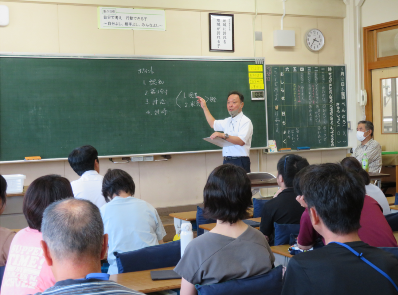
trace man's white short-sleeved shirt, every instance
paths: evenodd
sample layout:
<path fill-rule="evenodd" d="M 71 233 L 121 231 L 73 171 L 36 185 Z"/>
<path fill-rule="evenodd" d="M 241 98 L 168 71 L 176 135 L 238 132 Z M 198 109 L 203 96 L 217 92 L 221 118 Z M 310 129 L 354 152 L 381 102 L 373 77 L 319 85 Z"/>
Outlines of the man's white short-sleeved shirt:
<path fill-rule="evenodd" d="M 244 112 L 240 112 L 237 116 L 227 118 L 223 120 L 214 120 L 214 130 L 219 132 L 221 131 L 231 136 L 238 136 L 245 144 L 242 146 L 236 145 L 227 147 L 223 147 L 223 156 L 242 157 L 250 155 L 250 150 L 253 132 L 253 126 L 251 120 L 242 113 Z"/>
<path fill-rule="evenodd" d="M 79 179 L 71 182 L 73 193 L 75 198 L 84 199 L 88 200 L 95 204 L 100 209 L 106 202 L 102 194 L 102 188 L 103 176 L 99 175 L 96 170 L 89 170 L 84 173 Z"/>
<path fill-rule="evenodd" d="M 163 239 L 166 233 L 157 211 L 152 205 L 143 200 L 132 197 L 123 198 L 116 196 L 111 201 L 100 208 L 100 211 L 104 225 L 104 231 L 108 236 L 108 261 L 110 266 L 107 274 L 117 274 L 118 270 L 115 257 L 113 253 L 118 252 L 120 253 L 137 250 L 145 247 L 159 245 L 158 241 Z"/>

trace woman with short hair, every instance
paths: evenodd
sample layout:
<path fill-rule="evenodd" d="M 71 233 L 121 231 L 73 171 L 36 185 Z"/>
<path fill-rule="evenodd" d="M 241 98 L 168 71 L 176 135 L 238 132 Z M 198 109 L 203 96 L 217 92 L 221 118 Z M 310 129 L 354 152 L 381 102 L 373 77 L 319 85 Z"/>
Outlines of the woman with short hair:
<path fill-rule="evenodd" d="M 182 276 L 181 289 L 181 295 L 187 295 L 196 294 L 195 284 L 210 284 L 222 282 L 233 279 L 241 279 L 266 273 L 271 270 L 275 258 L 264 235 L 260 231 L 249 226 L 242 221 L 248 217 L 247 209 L 251 204 L 251 183 L 244 169 L 231 164 L 225 164 L 214 169 L 208 179 L 204 189 L 204 213 L 207 218 L 217 219 L 217 224 L 211 231 L 196 238 L 188 244 L 183 256 L 174 270 Z"/>
<path fill-rule="evenodd" d="M 15 236 L 11 244 L 9 258 L 7 263 L 1 288 L 2 294 L 9 294 L 18 295 L 33 294 L 44 291 L 55 284 L 55 279 L 51 269 L 45 261 L 41 245 L 42 237 L 41 226 L 44 210 L 52 203 L 56 201 L 68 198 L 73 197 L 73 193 L 70 183 L 66 178 L 56 175 L 47 175 L 38 178 L 31 183 L 25 194 L 23 205 L 23 212 L 29 226 L 19 231 Z"/>

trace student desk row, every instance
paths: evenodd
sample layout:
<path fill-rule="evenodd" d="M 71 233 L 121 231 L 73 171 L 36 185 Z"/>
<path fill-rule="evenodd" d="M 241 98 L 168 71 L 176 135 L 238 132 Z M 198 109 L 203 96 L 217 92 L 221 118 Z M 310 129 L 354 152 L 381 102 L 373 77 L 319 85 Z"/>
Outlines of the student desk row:
<path fill-rule="evenodd" d="M 181 286 L 181 279 L 164 280 L 152 281 L 150 274 L 151 270 L 145 270 L 147 271 L 142 271 L 111 275 L 110 279 L 126 287 L 145 293 L 164 291 L 164 290 L 179 289 Z M 287 266 L 288 260 L 293 256 L 288 253 L 288 249 L 289 245 L 282 245 L 280 246 L 272 246 L 271 248 L 276 258 L 275 262 L 277 262 L 277 256 L 279 255 L 286 264 L 282 265 Z M 166 267 L 168 268 L 155 269 L 158 270 L 170 270 L 175 268 L 173 267 Z"/>

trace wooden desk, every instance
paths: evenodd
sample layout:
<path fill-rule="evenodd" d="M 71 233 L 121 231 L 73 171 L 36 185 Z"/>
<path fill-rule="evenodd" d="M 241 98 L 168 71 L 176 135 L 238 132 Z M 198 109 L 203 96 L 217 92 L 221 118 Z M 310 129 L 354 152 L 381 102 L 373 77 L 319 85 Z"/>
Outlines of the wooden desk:
<path fill-rule="evenodd" d="M 287 244 L 288 245 L 284 245 L 272 246 L 270 247 L 272 251 L 275 254 L 277 254 L 290 258 L 294 256 L 289 253 L 288 248 L 291 246 Z"/>
<path fill-rule="evenodd" d="M 118 274 L 110 276 L 110 280 L 112 280 L 119 284 L 131 289 L 141 292 L 146 293 L 156 292 L 161 291 L 175 289 L 179 289 L 181 286 L 181 279 L 161 280 L 153 281 L 150 276 L 150 270 L 145 270 L 147 271 L 142 271 L 126 273 Z M 175 267 L 166 267 L 168 268 L 155 269 L 158 270 L 171 270 Z"/>
<path fill-rule="evenodd" d="M 395 196 L 391 197 L 386 197 L 387 200 L 389 205 L 394 205 L 395 201 Z"/>
<path fill-rule="evenodd" d="M 196 215 L 197 211 L 188 211 L 190 212 L 186 212 L 170 213 L 169 216 L 171 217 L 186 221 L 195 221 L 196 219 Z"/>
<path fill-rule="evenodd" d="M 380 189 L 381 189 L 381 179 L 384 177 L 389 177 L 390 175 L 391 174 L 379 173 L 375 173 L 369 172 L 368 175 L 369 173 L 370 180 L 376 180 L 378 181 L 377 184 Z"/>
<path fill-rule="evenodd" d="M 199 228 L 206 230 L 204 231 L 209 231 L 213 229 L 216 225 L 216 223 L 212 223 L 208 224 L 205 224 L 199 225 Z M 251 218 L 247 220 L 251 220 L 257 222 L 261 222 L 261 217 L 257 217 L 259 218 Z"/>
<path fill-rule="evenodd" d="M 394 231 L 396 232 L 393 232 L 393 234 L 397 241 L 398 243 L 398 231 Z"/>
<path fill-rule="evenodd" d="M 22 196 L 24 196 L 26 192 L 26 190 L 27 190 L 29 186 L 25 186 L 23 187 L 23 191 L 22 193 L 14 194 L 7 194 L 7 197 Z"/>

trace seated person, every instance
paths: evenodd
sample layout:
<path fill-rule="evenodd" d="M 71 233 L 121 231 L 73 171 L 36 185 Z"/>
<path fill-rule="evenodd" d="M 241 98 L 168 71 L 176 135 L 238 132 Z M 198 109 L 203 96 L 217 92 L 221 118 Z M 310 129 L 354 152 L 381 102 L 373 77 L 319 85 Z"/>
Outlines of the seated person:
<path fill-rule="evenodd" d="M 394 236 L 391 228 L 383 214 L 379 204 L 372 198 L 365 194 L 360 219 L 360 223 L 361 227 L 358 230 L 358 235 L 362 241 L 374 247 L 398 247 L 397 242 Z M 303 250 L 307 250 L 313 247 L 313 246 L 320 237 L 325 244 L 324 238 L 312 227 L 308 208 L 306 208 L 300 220 L 300 229 L 297 241 L 298 247 Z M 297 174 L 294 180 L 294 187 L 295 191 L 298 196 L 297 199 L 303 207 L 307 207 L 303 193 L 301 189 L 301 179 L 302 175 L 305 175 L 307 167 Z M 362 178 L 354 171 L 349 171 L 353 174 L 361 179 L 361 183 L 366 194 L 365 186 Z M 353 196 L 351 195 L 346 195 L 347 199 Z M 341 169 L 345 169 L 343 166 Z"/>
<path fill-rule="evenodd" d="M 73 170 L 81 177 L 77 180 L 71 182 L 73 192 L 75 198 L 84 199 L 88 200 L 95 204 L 99 208 L 103 206 L 106 202 L 102 194 L 102 185 L 103 177 L 99 173 L 99 168 L 98 153 L 96 149 L 88 144 L 75 149 L 68 155 L 68 161 Z"/>
<path fill-rule="evenodd" d="M 309 165 L 307 160 L 297 155 L 292 154 L 283 156 L 278 162 L 277 167 L 278 172 L 277 177 L 277 183 L 280 188 L 274 198 L 265 203 L 263 209 L 261 216 L 261 221 L 260 230 L 269 240 L 270 245 L 274 245 L 274 222 L 281 224 L 299 224 L 301 216 L 305 209 L 296 201 L 296 195 L 293 188 L 293 180 L 295 175 L 303 168 Z"/>
<path fill-rule="evenodd" d="M 102 190 L 104 198 L 108 203 L 101 207 L 100 210 L 105 229 L 105 233 L 109 235 L 108 262 L 110 264 L 108 274 L 117 274 L 118 270 L 115 257 L 113 253 L 117 252 L 121 253 L 140 249 L 146 247 L 161 244 L 166 233 L 156 209 L 144 200 L 134 198 L 135 186 L 133 179 L 127 172 L 119 169 L 109 169 L 104 177 Z"/>
<path fill-rule="evenodd" d="M 380 144 L 373 139 L 374 133 L 374 126 L 372 122 L 368 121 L 359 121 L 357 128 L 357 138 L 361 143 L 355 150 L 352 156 L 355 157 L 361 164 L 365 153 L 368 159 L 369 165 L 369 172 L 377 173 L 380 172 L 382 161 L 381 153 L 382 151 Z"/>
<path fill-rule="evenodd" d="M 290 259 L 285 276 L 282 295 L 348 295 L 359 294 L 364 295 L 387 294 L 398 294 L 392 283 L 385 277 L 344 246 L 348 246 L 352 248 L 391 277 L 394 282 L 398 285 L 398 259 L 392 254 L 380 249 L 370 246 L 361 240 L 358 230 L 361 226 L 360 220 L 363 212 L 365 189 L 363 181 L 359 175 L 344 169 L 340 164 L 329 164 L 313 165 L 303 170 L 299 185 L 310 215 L 311 222 L 316 231 L 324 237 L 325 247 L 297 255 Z"/>
<path fill-rule="evenodd" d="M 5 266 L 7 262 L 9 252 L 12 239 L 13 239 L 16 233 L 15 232 L 3 227 L 0 227 L 0 266 Z M 4 211 L 6 203 L 6 195 L 7 183 L 3 176 L 1 174 L 0 177 L 0 197 L 1 199 L 0 216 Z"/>
<path fill-rule="evenodd" d="M 196 294 L 195 284 L 210 284 L 222 282 L 233 279 L 240 279 L 266 273 L 271 270 L 275 258 L 264 235 L 259 231 L 245 224 L 242 220 L 248 217 L 247 209 L 251 204 L 251 183 L 244 169 L 231 164 L 224 164 L 214 169 L 208 179 L 204 189 L 204 213 L 207 218 L 217 219 L 217 223 L 213 230 L 192 240 L 187 246 L 183 256 L 174 270 L 182 276 L 181 289 L 181 295 L 187 295 Z"/>
<path fill-rule="evenodd" d="M 101 258 L 106 257 L 108 236 L 104 232 L 104 228 L 99 210 L 94 204 L 86 200 L 77 200 L 72 198 L 70 199 L 56 202 L 50 205 L 44 212 L 42 227 L 43 239 L 41 243 L 45 259 L 47 263 L 53 270 L 57 283 L 52 287 L 41 293 L 35 294 L 49 294 L 53 295 L 60 294 L 129 294 L 144 295 L 142 293 L 135 291 L 109 280 L 109 275 L 101 272 Z"/>
<path fill-rule="evenodd" d="M 355 171 L 355 172 L 360 174 L 365 184 L 366 194 L 376 200 L 380 206 L 383 212 L 383 215 L 387 215 L 391 213 L 389 205 L 385 195 L 380 189 L 380 188 L 370 183 L 370 179 L 369 175 L 362 167 L 358 160 L 353 157 L 345 157 L 341 162 L 341 164 L 344 168 Z"/>
<path fill-rule="evenodd" d="M 21 230 L 16 234 L 11 244 L 10 250 L 1 288 L 2 294 L 19 295 L 32 294 L 43 291 L 55 284 L 55 279 L 50 267 L 45 263 L 43 253 L 41 247 L 42 233 L 40 232 L 44 210 L 55 201 L 73 197 L 73 193 L 69 182 L 66 178 L 56 175 L 47 175 L 38 178 L 31 183 L 25 194 L 23 202 L 23 212 L 29 226 Z"/>

